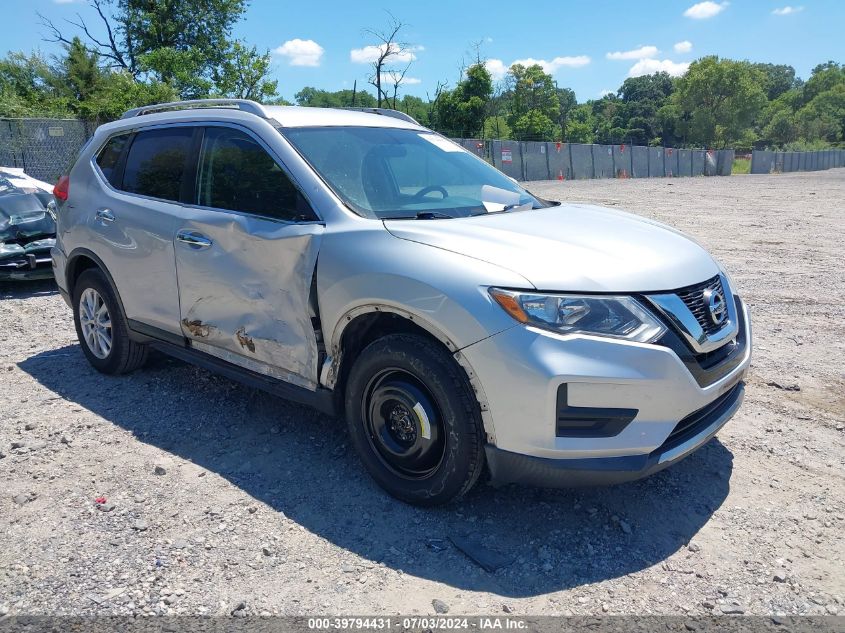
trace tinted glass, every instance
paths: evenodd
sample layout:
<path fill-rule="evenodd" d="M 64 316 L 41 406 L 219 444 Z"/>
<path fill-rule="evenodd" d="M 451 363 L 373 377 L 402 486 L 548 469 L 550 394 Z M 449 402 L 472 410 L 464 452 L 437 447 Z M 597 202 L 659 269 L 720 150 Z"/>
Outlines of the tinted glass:
<path fill-rule="evenodd" d="M 209 127 L 205 132 L 198 173 L 197 200 L 199 205 L 261 215 L 289 221 L 297 221 L 315 219 L 308 204 L 287 176 L 273 159 L 257 141 L 245 133 L 234 129 L 221 127 Z"/>
<path fill-rule="evenodd" d="M 166 200 L 179 201 L 184 170 L 190 150 L 193 129 L 189 127 L 179 127 L 144 131 L 137 134 L 130 147 L 123 176 L 123 190 L 130 192 Z"/>
<path fill-rule="evenodd" d="M 115 171 L 117 164 L 129 138 L 130 134 L 125 134 L 112 137 L 106 144 L 100 152 L 96 160 L 99 167 L 105 177 L 112 185 L 119 184 L 115 182 Z"/>
<path fill-rule="evenodd" d="M 549 204 L 537 198 L 496 169 L 447 139 L 425 130 L 369 127 L 286 128 L 283 133 L 304 157 L 348 205 L 364 216 L 381 218 L 460 217 L 513 210 L 524 210 L 543 207 Z"/>

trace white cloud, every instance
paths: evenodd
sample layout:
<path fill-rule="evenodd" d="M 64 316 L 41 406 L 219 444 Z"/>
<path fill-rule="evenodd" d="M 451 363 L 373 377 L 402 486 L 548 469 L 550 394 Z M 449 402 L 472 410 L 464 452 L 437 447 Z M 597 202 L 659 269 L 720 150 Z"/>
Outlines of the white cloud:
<path fill-rule="evenodd" d="M 674 47 L 675 52 L 680 53 L 688 53 L 692 50 L 693 46 L 691 42 L 687 40 L 675 43 L 673 49 Z"/>
<path fill-rule="evenodd" d="M 549 61 L 541 59 L 527 58 L 513 61 L 511 65 L 518 64 L 525 66 L 540 65 L 547 74 L 555 74 L 559 69 L 564 67 L 571 68 L 578 68 L 588 65 L 591 61 L 590 57 L 583 55 L 571 56 L 556 57 Z"/>
<path fill-rule="evenodd" d="M 638 60 L 646 58 L 653 58 L 659 53 L 659 49 L 654 46 L 642 46 L 636 49 L 626 51 L 608 52 L 605 57 L 610 60 Z"/>
<path fill-rule="evenodd" d="M 616 92 L 615 91 L 608 89 L 604 89 L 599 92 L 599 98 L 602 98 L 608 95 L 614 94 Z"/>
<path fill-rule="evenodd" d="M 322 46 L 310 39 L 306 40 L 296 38 L 285 42 L 280 46 L 276 48 L 273 52 L 288 59 L 289 66 L 319 66 L 324 50 Z"/>
<path fill-rule="evenodd" d="M 716 16 L 729 6 L 729 2 L 725 1 L 720 3 L 714 2 L 710 0 L 707 0 L 693 5 L 686 10 L 683 15 L 689 18 L 696 19 L 707 19 Z"/>
<path fill-rule="evenodd" d="M 494 80 L 499 80 L 503 79 L 509 68 L 499 59 L 487 59 L 484 63 L 486 69 Z"/>
<path fill-rule="evenodd" d="M 575 68 L 582 67 L 592 62 L 588 56 L 581 55 L 579 56 L 572 56 L 556 57 L 549 61 L 540 59 L 526 58 L 513 61 L 511 64 L 506 64 L 500 59 L 491 58 L 485 61 L 485 66 L 491 76 L 495 80 L 499 80 L 503 79 L 513 64 L 520 64 L 524 66 L 540 65 L 547 74 L 554 74 L 562 67 Z"/>
<path fill-rule="evenodd" d="M 636 77 L 653 74 L 659 72 L 667 72 L 670 76 L 677 77 L 685 74 L 691 64 L 687 63 L 677 63 L 667 59 L 663 60 L 651 59 L 644 59 L 637 62 L 628 72 L 628 77 Z"/>
<path fill-rule="evenodd" d="M 773 15 L 784 16 L 801 12 L 804 8 L 803 6 L 799 6 L 795 7 L 791 6 L 785 6 L 785 7 L 774 9 L 772 12 Z"/>
<path fill-rule="evenodd" d="M 422 83 L 421 79 L 414 77 L 404 76 L 399 83 L 401 85 L 417 85 Z M 386 73 L 382 73 L 382 83 L 383 87 L 386 84 L 393 85 L 394 77 L 388 72 Z M 398 78 L 401 73 L 397 73 L 396 78 Z"/>
<path fill-rule="evenodd" d="M 375 62 L 385 49 L 386 44 L 368 45 L 358 49 L 352 49 L 350 52 L 350 62 L 364 64 Z M 407 63 L 417 59 L 415 52 L 424 50 L 424 46 L 415 46 L 417 47 L 399 48 L 395 55 L 391 55 L 390 60 L 394 62 Z"/>

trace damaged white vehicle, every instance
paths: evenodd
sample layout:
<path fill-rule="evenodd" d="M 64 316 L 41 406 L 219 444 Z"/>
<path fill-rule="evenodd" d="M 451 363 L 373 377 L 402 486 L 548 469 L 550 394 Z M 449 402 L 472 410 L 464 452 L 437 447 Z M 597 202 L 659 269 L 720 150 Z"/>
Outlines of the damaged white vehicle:
<path fill-rule="evenodd" d="M 50 185 L 25 174 L 22 168 L 0 167 L 0 280 L 20 281 L 52 278 L 51 250 L 55 243 L 55 203 Z"/>
<path fill-rule="evenodd" d="M 73 313 L 82 349 L 97 370 L 115 375 L 141 367 L 151 346 L 260 388 L 346 418 L 350 437 L 367 470 L 388 492 L 408 502 L 426 505 L 448 502 L 466 493 L 486 470 L 495 481 L 557 486 L 622 482 L 650 474 L 672 464 L 708 441 L 740 407 L 751 350 L 749 315 L 721 266 L 697 244 L 667 226 L 613 210 L 543 201 L 477 157 L 398 112 L 263 106 L 237 100 L 171 103 L 130 111 L 119 121 L 100 127 L 68 175 L 59 182 L 58 242 L 52 253 L 57 282 Z"/>

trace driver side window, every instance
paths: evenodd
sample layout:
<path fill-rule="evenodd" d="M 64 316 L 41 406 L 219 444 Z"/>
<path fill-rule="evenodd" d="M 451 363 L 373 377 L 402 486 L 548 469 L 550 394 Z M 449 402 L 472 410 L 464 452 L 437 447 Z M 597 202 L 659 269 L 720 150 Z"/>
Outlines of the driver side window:
<path fill-rule="evenodd" d="M 205 129 L 197 175 L 197 203 L 202 206 L 254 214 L 290 222 L 316 220 L 316 216 L 308 203 L 274 159 L 254 138 L 242 131 L 225 127 L 210 127 Z"/>

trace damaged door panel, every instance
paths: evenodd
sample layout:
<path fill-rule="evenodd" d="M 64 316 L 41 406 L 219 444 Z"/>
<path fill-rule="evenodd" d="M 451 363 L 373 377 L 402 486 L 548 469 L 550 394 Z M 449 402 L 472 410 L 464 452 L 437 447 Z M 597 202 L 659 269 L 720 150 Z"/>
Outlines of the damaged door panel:
<path fill-rule="evenodd" d="M 317 337 L 311 320 L 317 312 L 311 301 L 311 281 L 315 270 L 323 226 L 317 223 L 289 224 L 242 214 L 197 210 L 194 217 L 177 234 L 175 247 L 182 330 L 194 348 L 255 371 L 311 389 L 317 388 L 318 358 Z M 198 246 L 192 241 L 179 240 L 187 233 L 211 243 Z"/>

